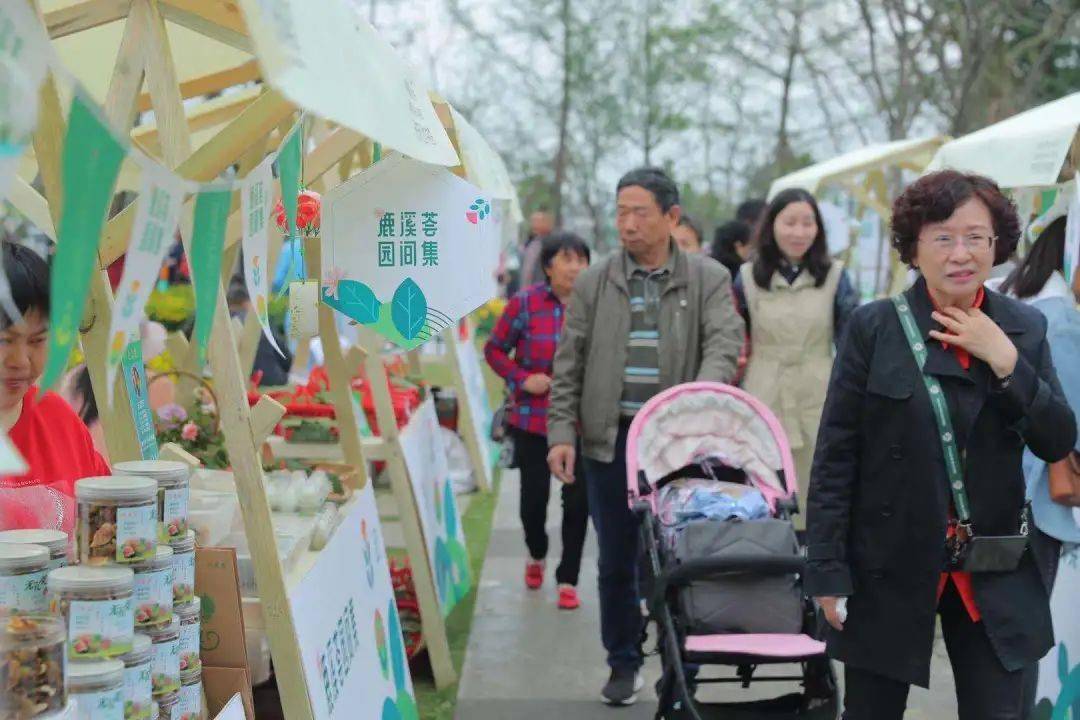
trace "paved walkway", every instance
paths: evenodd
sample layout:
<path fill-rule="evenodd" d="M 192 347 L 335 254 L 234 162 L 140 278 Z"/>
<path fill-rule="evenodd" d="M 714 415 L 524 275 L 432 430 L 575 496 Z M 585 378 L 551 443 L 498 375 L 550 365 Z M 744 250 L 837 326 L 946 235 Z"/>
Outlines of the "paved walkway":
<path fill-rule="evenodd" d="M 526 553 L 518 516 L 518 477 L 515 471 L 504 472 L 489 548 L 480 580 L 479 594 L 459 692 L 456 720 L 574 720 L 601 717 L 623 720 L 652 719 L 657 708 L 652 687 L 658 676 L 658 662 L 652 657 L 646 665 L 646 686 L 637 705 L 623 709 L 606 708 L 599 702 L 599 692 L 608 675 L 600 639 L 597 594 L 596 546 L 591 525 L 579 587 L 584 606 L 576 612 L 561 612 L 556 608 L 552 561 L 543 590 L 527 591 L 522 578 Z M 951 675 L 942 646 L 935 655 L 932 691 L 913 690 L 906 720 L 950 720 L 956 717 Z M 554 553 L 558 550 L 559 493 L 553 492 L 548 524 Z M 752 699 L 737 689 L 726 689 L 728 699 Z M 791 690 L 774 684 L 777 695 Z"/>

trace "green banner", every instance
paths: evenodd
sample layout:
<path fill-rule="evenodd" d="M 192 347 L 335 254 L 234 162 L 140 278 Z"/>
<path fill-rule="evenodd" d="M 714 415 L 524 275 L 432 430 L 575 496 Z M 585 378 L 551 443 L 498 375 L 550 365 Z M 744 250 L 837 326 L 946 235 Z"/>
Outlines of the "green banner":
<path fill-rule="evenodd" d="M 97 255 L 102 229 L 120 167 L 126 153 L 126 147 L 113 134 L 88 103 L 77 92 L 73 97 L 62 155 L 63 208 L 59 224 L 57 248 L 51 270 L 51 308 L 48 358 L 41 382 L 43 390 L 52 387 L 65 371 L 77 338 L 92 272 L 97 269 Z"/>
<path fill-rule="evenodd" d="M 282 201 L 286 216 L 289 236 L 296 236 L 298 232 L 296 223 L 302 164 L 303 128 L 301 121 L 280 149 L 278 157 L 278 169 L 282 195 Z"/>
<path fill-rule="evenodd" d="M 202 191 L 198 194 L 195 202 L 193 238 L 191 244 L 191 269 L 195 292 L 196 310 L 195 336 L 198 346 L 198 356 L 200 364 L 205 362 L 207 348 L 213 324 L 220 284 L 223 248 L 228 217 L 231 207 L 232 189 Z"/>

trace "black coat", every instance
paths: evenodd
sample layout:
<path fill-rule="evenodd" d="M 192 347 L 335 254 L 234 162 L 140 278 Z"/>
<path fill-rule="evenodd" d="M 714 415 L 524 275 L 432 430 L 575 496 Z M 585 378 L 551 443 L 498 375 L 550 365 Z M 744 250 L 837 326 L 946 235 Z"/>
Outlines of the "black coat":
<path fill-rule="evenodd" d="M 806 593 L 812 596 L 850 595 L 844 631 L 827 630 L 830 655 L 848 664 L 909 683 L 927 687 L 935 626 L 936 590 L 945 559 L 944 541 L 951 500 L 942 451 L 928 395 L 891 300 L 882 300 L 859 308 L 853 316 L 835 362 L 819 433 L 808 497 Z M 983 535 L 1016 535 L 1026 493 L 1021 463 L 1025 442 L 1037 456 L 1052 463 L 1065 457 L 1073 446 L 1078 429 L 1054 371 L 1046 338 L 1046 322 L 1041 312 L 989 290 L 982 308 L 1014 342 L 1020 355 L 1011 382 L 1002 388 L 987 365 L 974 357 L 969 371 L 964 371 L 952 351 L 930 339 L 932 303 L 922 278 L 905 294 L 928 347 L 926 370 L 940 379 L 949 403 L 958 445 L 966 454 L 965 477 L 975 531 Z M 972 575 L 975 599 L 993 647 L 1005 667 L 1014 671 L 1042 657 L 1053 643 L 1048 594 L 1030 549 L 1015 572 Z"/>

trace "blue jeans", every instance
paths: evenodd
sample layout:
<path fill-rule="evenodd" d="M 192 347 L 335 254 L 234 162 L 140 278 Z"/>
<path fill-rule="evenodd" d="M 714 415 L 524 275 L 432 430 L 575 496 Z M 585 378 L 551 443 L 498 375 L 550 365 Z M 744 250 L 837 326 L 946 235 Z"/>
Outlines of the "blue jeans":
<path fill-rule="evenodd" d="M 611 668 L 636 670 L 643 664 L 640 644 L 643 621 L 638 596 L 638 560 L 639 546 L 638 521 L 629 508 L 625 456 L 628 425 L 619 429 L 613 462 L 607 463 L 584 459 L 589 509 L 597 535 L 599 548 L 599 590 L 602 642 L 608 654 L 607 661 Z"/>

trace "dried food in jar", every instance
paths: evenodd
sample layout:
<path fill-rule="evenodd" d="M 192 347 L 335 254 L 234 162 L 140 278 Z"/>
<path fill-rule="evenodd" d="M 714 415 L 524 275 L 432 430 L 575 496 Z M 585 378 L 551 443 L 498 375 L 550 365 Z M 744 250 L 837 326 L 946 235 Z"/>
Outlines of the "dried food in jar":
<path fill-rule="evenodd" d="M 3 631 L 0 635 L 0 720 L 28 720 L 59 711 L 67 705 L 67 695 L 64 684 L 64 630 L 62 621 L 55 617 L 43 615 L 6 615 L 0 618 L 3 623 Z"/>
<path fill-rule="evenodd" d="M 113 467 L 113 471 L 118 475 L 126 475 L 146 477 L 156 480 L 158 484 L 157 502 L 158 506 L 159 527 L 158 536 L 159 542 L 166 542 L 186 536 L 189 528 L 188 518 L 189 500 L 189 478 L 190 468 L 182 462 L 163 460 L 140 460 L 117 463 Z"/>
<path fill-rule="evenodd" d="M 201 600 L 197 595 L 193 602 L 186 605 L 175 608 L 175 614 L 180 624 L 179 648 L 180 656 L 180 668 L 181 672 L 201 667 L 200 650 L 201 610 Z"/>
<path fill-rule="evenodd" d="M 51 571 L 48 576 L 48 589 L 51 611 L 65 619 L 68 630 L 68 657 L 77 660 L 115 657 L 129 652 L 132 644 L 134 620 L 132 596 L 134 575 L 130 568 L 69 566 Z"/>
<path fill-rule="evenodd" d="M 42 613 L 47 611 L 46 580 L 50 562 L 50 555 L 48 549 L 40 545 L 0 543 L 0 612 L 23 613 Z"/>
<path fill-rule="evenodd" d="M 163 628 L 147 629 L 146 634 L 150 637 L 153 647 L 152 672 L 151 679 L 153 696 L 157 698 L 165 694 L 174 693 L 180 689 L 179 649 L 179 622 L 174 618 L 171 623 Z"/>
<path fill-rule="evenodd" d="M 157 482 L 151 479 L 131 476 L 86 478 L 76 482 L 75 489 L 78 510 L 76 520 L 76 555 L 79 562 L 90 565 L 127 564 L 142 562 L 154 556 L 157 543 Z"/>
<path fill-rule="evenodd" d="M 158 545 L 155 558 L 131 567 L 135 573 L 133 595 L 135 628 L 159 627 L 169 623 L 173 616 L 173 550 L 167 545 Z"/>
<path fill-rule="evenodd" d="M 118 660 L 113 659 L 88 662 L 69 663 L 66 680 L 68 691 L 76 706 L 76 717 L 80 720 L 115 720 L 123 717 L 123 688 L 124 664 Z"/>
<path fill-rule="evenodd" d="M 172 542 L 171 547 L 173 551 L 173 597 L 174 607 L 181 606 L 192 602 L 195 597 L 195 532 L 190 530 L 184 538 Z"/>

